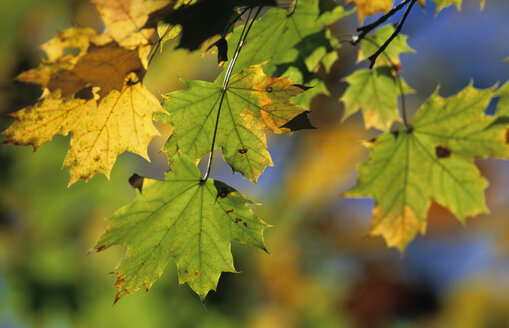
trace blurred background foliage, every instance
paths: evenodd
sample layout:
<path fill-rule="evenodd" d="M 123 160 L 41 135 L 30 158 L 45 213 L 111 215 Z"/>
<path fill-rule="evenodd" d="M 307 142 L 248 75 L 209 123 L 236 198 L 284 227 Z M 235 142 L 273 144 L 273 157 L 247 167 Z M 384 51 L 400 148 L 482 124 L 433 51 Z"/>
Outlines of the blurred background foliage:
<path fill-rule="evenodd" d="M 276 166 L 267 169 L 256 187 L 217 160 L 211 175 L 234 186 L 264 205 L 254 208 L 258 215 L 275 226 L 265 232 L 271 255 L 240 245 L 233 246 L 238 274 L 222 274 L 217 293 L 210 294 L 203 306 L 188 286 L 178 288 L 174 264 L 170 262 L 164 274 L 147 294 L 139 292 L 124 298 L 112 308 L 114 276 L 108 274 L 123 256 L 125 250 L 118 248 L 98 254 L 86 255 L 106 226 L 105 218 L 132 199 L 135 193 L 126 181 L 133 172 L 160 179 L 167 167 L 164 157 L 158 151 L 165 139 L 161 137 L 150 144 L 151 164 L 132 154 L 121 155 L 109 180 L 100 175 L 88 183 L 80 182 L 67 189 L 68 172 L 60 169 L 70 139 L 59 136 L 35 153 L 28 147 L 0 146 L 0 327 L 509 327 L 509 163 L 501 160 L 484 160 L 477 162 L 490 182 L 487 197 L 492 214 L 471 219 L 463 226 L 437 205 L 432 206 L 428 233 L 416 239 L 402 256 L 393 249 L 387 249 L 382 239 L 368 236 L 373 201 L 366 199 L 344 199 L 339 196 L 355 182 L 354 165 L 367 155 L 358 140 L 373 137 L 374 131 L 363 131 L 361 116 L 355 116 L 340 124 L 342 106 L 337 100 L 346 86 L 340 79 L 362 64 L 356 64 L 356 50 L 346 42 L 355 30 L 357 18 L 353 15 L 333 26 L 334 35 L 343 43 L 338 60 L 329 74 L 321 74 L 332 96 L 319 96 L 313 99 L 311 120 L 319 129 L 287 136 L 269 136 L 269 148 Z M 464 0 L 462 13 L 450 7 L 433 18 L 434 7 L 429 0 L 425 12 L 415 7 L 404 29 L 409 44 L 418 53 L 402 55 L 403 76 L 418 93 L 407 97 L 409 111 L 414 111 L 440 83 L 442 96 L 460 91 L 473 77 L 476 87 L 488 87 L 509 77 L 509 65 L 499 62 L 509 55 L 508 1 L 488 0 L 484 11 L 479 11 L 477 0 Z M 57 31 L 73 25 L 102 28 L 94 9 L 86 0 L 17 0 L 0 2 L 0 128 L 5 129 L 10 122 L 6 115 L 34 102 L 41 92 L 38 88 L 17 83 L 12 80 L 20 72 L 38 64 L 40 56 L 37 46 L 54 36 Z M 184 87 L 177 77 L 213 81 L 219 70 L 213 57 L 174 49 L 174 44 L 166 46 L 153 62 L 146 77 L 146 84 L 156 95 Z M 159 126 L 167 138 L 169 127 Z"/>

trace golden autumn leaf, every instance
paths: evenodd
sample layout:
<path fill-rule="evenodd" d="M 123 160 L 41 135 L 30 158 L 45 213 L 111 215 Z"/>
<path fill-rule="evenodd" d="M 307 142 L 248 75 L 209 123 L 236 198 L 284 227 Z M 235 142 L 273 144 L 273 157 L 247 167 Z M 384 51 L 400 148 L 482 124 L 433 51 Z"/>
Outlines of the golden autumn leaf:
<path fill-rule="evenodd" d="M 409 205 L 405 205 L 402 211 L 392 210 L 388 212 L 384 212 L 380 207 L 375 207 L 373 210 L 373 217 L 372 228 L 369 234 L 376 236 L 378 235 L 383 237 L 386 241 L 388 247 L 394 247 L 403 252 L 405 248 L 415 237 L 418 233 L 423 234 L 426 232 L 427 222 L 419 219 L 417 215 Z"/>
<path fill-rule="evenodd" d="M 353 2 L 357 8 L 358 17 L 359 21 L 359 25 L 363 21 L 365 17 L 378 13 L 385 13 L 389 11 L 392 7 L 394 0 L 347 0 L 347 3 Z"/>
<path fill-rule="evenodd" d="M 16 78 L 20 81 L 39 84 L 51 91 L 61 90 L 63 97 L 69 97 L 90 86 L 99 87 L 99 92 L 100 97 L 105 97 L 111 90 L 121 90 L 123 86 L 126 76 L 131 72 L 136 72 L 139 78 L 142 78 L 145 72 L 145 68 L 140 58 L 138 50 L 130 50 L 119 47 L 113 41 L 103 46 L 90 45 L 86 54 L 81 55 L 77 62 L 73 65 L 74 58 L 68 62 L 43 63 L 37 68 L 22 73 Z"/>
<path fill-rule="evenodd" d="M 91 0 L 96 7 L 99 14 L 105 25 L 105 34 L 110 36 L 120 45 L 124 47 L 134 47 L 145 44 L 151 39 L 155 31 L 153 28 L 143 28 L 147 22 L 150 14 L 160 9 L 169 5 L 176 1 L 168 0 Z"/>
<path fill-rule="evenodd" d="M 61 32 L 41 48 L 47 53 L 47 59 L 38 67 L 20 74 L 17 79 L 24 82 L 39 84 L 44 88 L 44 95 L 34 106 L 25 108 L 11 115 L 15 120 L 11 127 L 4 132 L 6 139 L 3 143 L 21 145 L 32 145 L 35 150 L 56 135 L 66 135 L 72 132 L 71 145 L 63 166 L 69 168 L 71 177 L 70 184 L 80 179 L 88 180 L 100 172 L 108 176 L 118 155 L 126 151 L 133 152 L 147 159 L 147 146 L 151 139 L 159 134 L 152 121 L 152 113 L 163 111 L 157 98 L 150 93 L 140 82 L 146 71 L 146 59 L 151 46 L 145 45 L 130 49 L 121 47 L 107 35 L 99 35 L 92 29 L 71 28 Z M 79 50 L 73 54 L 71 50 Z"/>
<path fill-rule="evenodd" d="M 70 185 L 80 179 L 88 180 L 96 174 L 101 173 L 109 177 L 110 172 L 118 155 L 126 151 L 136 153 L 148 160 L 147 145 L 153 137 L 159 134 L 152 121 L 152 114 L 160 108 L 159 101 L 141 83 L 134 83 L 128 80 L 134 76 L 129 76 L 120 92 L 115 90 L 99 101 L 95 98 L 88 100 L 76 98 L 63 98 L 60 89 L 32 107 L 28 107 L 11 115 L 16 119 L 10 128 L 4 132 L 6 136 L 5 143 L 20 145 L 31 145 L 36 149 L 56 135 L 66 135 L 72 132 L 70 148 L 66 156 L 63 166 L 69 168 L 71 176 Z"/>

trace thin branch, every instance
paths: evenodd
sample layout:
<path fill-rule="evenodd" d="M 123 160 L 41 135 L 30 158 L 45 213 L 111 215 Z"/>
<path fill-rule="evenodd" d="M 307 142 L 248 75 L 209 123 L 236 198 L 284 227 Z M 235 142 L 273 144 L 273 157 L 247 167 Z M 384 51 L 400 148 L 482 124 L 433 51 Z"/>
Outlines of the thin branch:
<path fill-rule="evenodd" d="M 220 114 L 225 95 L 228 88 L 229 83 L 232 73 L 234 67 L 243 45 L 252 26 L 257 17 L 263 7 L 259 7 L 257 11 L 253 17 L 248 27 L 248 23 L 252 13 L 252 7 L 248 14 L 247 19 L 236 47 L 234 55 L 228 66 L 223 82 L 223 85 L 221 91 L 221 96 L 218 109 L 214 131 L 212 141 L 211 149 L 209 155 L 206 172 L 201 180 L 203 184 L 209 177 L 212 165 L 213 156 L 219 123 Z"/>
<path fill-rule="evenodd" d="M 367 25 L 360 27 L 356 29 L 358 32 L 362 32 L 357 36 L 356 35 L 353 41 L 354 45 L 358 43 L 370 32 L 386 21 L 400 10 L 405 6 L 413 0 L 404 0 L 396 6 L 392 8 L 389 12 L 381 17 L 376 21 Z"/>
<path fill-rule="evenodd" d="M 407 18 L 409 13 L 416 2 L 416 0 L 411 0 L 411 1 L 404 14 L 401 20 L 398 24 L 394 32 L 393 33 L 385 43 L 372 55 L 368 58 L 370 61 L 370 70 L 374 65 L 378 57 L 387 47 L 392 41 L 400 32 Z"/>

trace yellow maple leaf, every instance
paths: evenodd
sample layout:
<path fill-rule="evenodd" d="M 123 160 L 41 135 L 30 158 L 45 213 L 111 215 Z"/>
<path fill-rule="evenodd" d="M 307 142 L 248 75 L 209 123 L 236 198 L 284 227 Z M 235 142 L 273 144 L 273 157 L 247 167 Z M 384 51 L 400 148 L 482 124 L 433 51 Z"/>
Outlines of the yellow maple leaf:
<path fill-rule="evenodd" d="M 382 13 L 387 13 L 392 7 L 394 0 L 347 0 L 347 3 L 353 2 L 357 8 L 358 18 L 359 20 L 359 24 L 361 24 L 365 17 L 381 12 Z"/>
<path fill-rule="evenodd" d="M 126 80 L 123 87 L 120 91 L 114 90 L 98 102 L 98 95 L 89 100 L 77 98 L 63 98 L 60 89 L 53 93 L 32 107 L 27 107 L 11 115 L 15 120 L 9 129 L 4 132 L 6 139 L 4 143 L 20 145 L 32 145 L 35 150 L 44 143 L 51 140 L 54 135 L 66 135 L 72 133 L 70 149 L 66 156 L 63 166 L 69 168 L 71 176 L 70 185 L 80 179 L 88 180 L 96 174 L 102 173 L 108 177 L 118 155 L 126 151 L 136 153 L 149 160 L 147 153 L 147 146 L 151 139 L 159 134 L 152 121 L 152 114 L 162 110 L 156 97 L 151 94 L 141 83 L 134 83 L 130 80 L 136 77 L 132 73 Z"/>
<path fill-rule="evenodd" d="M 110 36 L 120 45 L 128 48 L 137 46 L 147 44 L 155 32 L 154 28 L 143 28 L 148 20 L 150 14 L 164 7 L 170 6 L 175 0 L 91 0 L 96 7 L 99 14 L 105 25 L 105 34 Z"/>
<path fill-rule="evenodd" d="M 103 35 L 99 35 L 90 28 L 71 28 L 61 32 L 55 38 L 40 47 L 48 54 L 48 59 L 37 67 L 20 74 L 16 79 L 23 82 L 38 84 L 52 92 L 60 88 L 63 97 L 71 96 L 84 88 L 92 86 L 100 88 L 99 95 L 104 98 L 111 90 L 121 90 L 127 75 L 131 72 L 136 72 L 139 79 L 143 78 L 147 65 L 147 56 L 150 51 L 150 46 L 146 45 L 131 49 L 120 47 L 109 38 Z M 79 49 L 79 54 L 65 54 L 65 49 Z"/>
<path fill-rule="evenodd" d="M 80 179 L 88 180 L 96 174 L 101 173 L 108 177 L 118 155 L 126 151 L 136 153 L 147 159 L 147 146 L 151 139 L 159 134 L 152 121 L 152 113 L 163 111 L 157 98 L 150 93 L 140 82 L 146 71 L 149 45 L 142 45 L 132 49 L 121 47 L 108 36 L 103 34 L 99 35 L 92 29 L 72 28 L 61 32 L 53 39 L 42 46 L 48 57 L 39 67 L 20 74 L 17 79 L 24 82 L 39 84 L 44 88 L 43 96 L 34 106 L 25 108 L 11 115 L 15 120 L 11 127 L 4 132 L 6 136 L 5 144 L 31 145 L 36 149 L 56 135 L 65 135 L 72 133 L 70 148 L 63 165 L 69 168 L 71 176 L 70 184 Z"/>

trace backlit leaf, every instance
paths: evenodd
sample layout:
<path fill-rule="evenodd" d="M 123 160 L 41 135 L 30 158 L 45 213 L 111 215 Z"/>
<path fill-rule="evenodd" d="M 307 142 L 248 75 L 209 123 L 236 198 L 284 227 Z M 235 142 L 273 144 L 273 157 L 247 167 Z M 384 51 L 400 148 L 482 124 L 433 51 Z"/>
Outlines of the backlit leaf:
<path fill-rule="evenodd" d="M 373 127 L 385 131 L 389 130 L 394 121 L 401 121 L 398 110 L 398 96 L 403 93 L 404 94 L 415 92 L 405 82 L 402 78 L 395 74 L 395 71 L 388 67 L 379 67 L 372 70 L 364 69 L 358 69 L 344 79 L 350 84 L 341 98 L 344 103 L 344 113 L 343 120 L 360 110 L 362 111 L 366 128 Z"/>
<path fill-rule="evenodd" d="M 488 116 L 483 113 L 493 95 L 493 89 L 479 90 L 470 85 L 456 95 L 445 99 L 439 96 L 437 90 L 420 109 L 412 123 L 411 127 L 382 135 L 370 144 L 371 154 L 367 162 L 359 166 L 359 175 L 357 185 L 346 195 L 353 197 L 371 197 L 375 199 L 373 214 L 372 235 L 383 235 L 389 247 L 395 247 L 402 251 L 418 232 L 425 233 L 427 213 L 432 200 L 449 209 L 463 223 L 466 217 L 488 212 L 485 203 L 484 193 L 487 183 L 473 162 L 474 158 L 492 156 L 502 157 L 508 155 L 507 138 L 507 113 L 502 106 L 496 116 Z M 508 91 L 507 85 L 502 91 Z"/>
<path fill-rule="evenodd" d="M 99 102 L 94 98 L 88 100 L 76 98 L 62 98 L 60 89 L 35 105 L 12 114 L 15 120 L 11 127 L 3 133 L 7 136 L 5 142 L 18 145 L 31 145 L 36 149 L 46 142 L 51 140 L 54 135 L 65 135 L 72 133 L 70 148 L 66 156 L 63 166 L 68 167 L 71 175 L 69 185 L 80 179 L 89 180 L 93 175 L 101 173 L 108 177 L 118 155 L 126 151 L 136 153 L 148 160 L 147 149 L 148 144 L 153 137 L 159 134 L 152 121 L 152 113 L 162 110 L 157 99 L 143 86 L 139 83 L 133 83 L 128 79 L 120 91 L 113 90 Z"/>
<path fill-rule="evenodd" d="M 106 27 L 105 33 L 113 38 L 120 46 L 127 47 L 134 47 L 148 43 L 154 33 L 154 29 L 150 28 L 143 28 L 147 22 L 150 14 L 164 7 L 171 6 L 176 0 L 91 0 L 96 7 L 98 12 Z"/>
<path fill-rule="evenodd" d="M 168 152 L 170 160 L 180 150 L 194 160 L 198 160 L 205 154 L 210 152 L 217 119 L 218 119 L 217 137 L 215 141 L 215 148 L 222 147 L 223 156 L 234 172 L 238 171 L 245 177 L 255 182 L 266 166 L 273 164 L 267 149 L 265 132 L 269 130 L 276 133 L 287 133 L 291 130 L 283 126 L 297 116 L 307 110 L 292 103 L 291 98 L 302 93 L 302 89 L 286 78 L 273 78 L 265 76 L 261 64 L 246 69 L 232 76 L 228 88 L 223 93 L 221 84 L 201 81 L 185 81 L 187 89 L 163 95 L 163 106 L 170 115 L 157 115 L 155 120 L 173 124 L 173 133 L 164 148 Z"/>
<path fill-rule="evenodd" d="M 366 16 L 369 16 L 378 13 L 385 13 L 389 11 L 392 7 L 394 0 L 347 0 L 347 4 L 352 2 L 356 5 L 359 23 L 360 25 Z"/>
<path fill-rule="evenodd" d="M 378 57 L 374 67 L 386 66 L 390 67 L 394 66 L 399 70 L 401 67 L 399 57 L 401 53 L 412 53 L 415 51 L 409 47 L 406 41 L 408 37 L 403 34 L 398 34 L 391 42 L 382 54 Z M 395 29 L 394 26 L 389 24 L 381 27 L 372 35 L 368 35 L 361 41 L 361 45 L 359 49 L 358 58 L 359 62 L 368 58 L 376 52 L 393 33 Z"/>
<path fill-rule="evenodd" d="M 302 61 L 306 61 L 310 55 L 315 57 L 306 63 L 312 72 L 318 69 L 316 62 L 318 57 L 318 62 L 330 63 L 330 58 L 321 59 L 335 50 L 338 45 L 328 34 L 320 33 L 326 26 L 349 14 L 341 5 L 324 12 L 320 11 L 320 0 L 299 0 L 294 10 L 290 12 L 281 8 L 272 8 L 259 20 L 254 23 L 251 29 L 234 68 L 234 73 L 255 64 L 259 64 L 270 60 L 264 67 L 264 73 L 273 76 L 280 76 L 284 71 L 277 71 L 277 65 L 294 61 L 300 56 Z M 242 30 L 242 26 L 235 29 L 228 41 L 228 58 L 232 58 Z M 299 50 L 305 48 L 307 55 L 300 54 Z M 300 43 L 300 49 L 291 50 Z M 219 75 L 218 80 L 222 80 L 223 75 Z"/>
<path fill-rule="evenodd" d="M 268 225 L 258 218 L 247 205 L 253 202 L 232 188 L 221 182 L 209 179 L 202 183 L 199 170 L 192 161 L 179 154 L 175 158 L 172 169 L 166 176 L 164 181 L 145 179 L 142 195 L 138 192 L 136 200 L 131 204 L 117 211 L 109 221 L 109 227 L 94 249 L 99 251 L 114 245 L 127 245 L 127 255 L 113 272 L 118 276 L 116 301 L 122 296 L 136 291 L 141 287 L 150 288 L 155 280 L 161 276 L 169 260 L 173 258 L 176 262 L 180 284 L 187 283 L 203 300 L 210 290 L 215 291 L 221 272 L 235 272 L 231 250 L 231 240 L 252 245 L 265 250 L 263 231 Z"/>
<path fill-rule="evenodd" d="M 36 149 L 56 135 L 65 135 L 72 133 L 70 148 L 63 165 L 69 168 L 71 176 L 70 184 L 80 179 L 88 180 L 96 174 L 101 173 L 108 177 L 118 155 L 126 151 L 136 153 L 148 160 L 147 151 L 148 144 L 153 137 L 159 134 L 152 121 L 152 113 L 163 111 L 158 101 L 140 82 L 145 73 L 147 64 L 146 58 L 150 49 L 149 44 L 131 49 L 120 47 L 106 35 L 98 35 L 91 29 L 72 28 L 60 33 L 42 47 L 47 54 L 48 59 L 34 69 L 24 72 L 16 78 L 20 81 L 39 84 L 44 88 L 44 95 L 34 106 L 25 108 L 12 115 L 15 119 L 11 127 L 4 132 L 6 139 L 4 143 L 20 145 L 31 145 Z M 74 54 L 67 51 L 78 49 Z"/>

